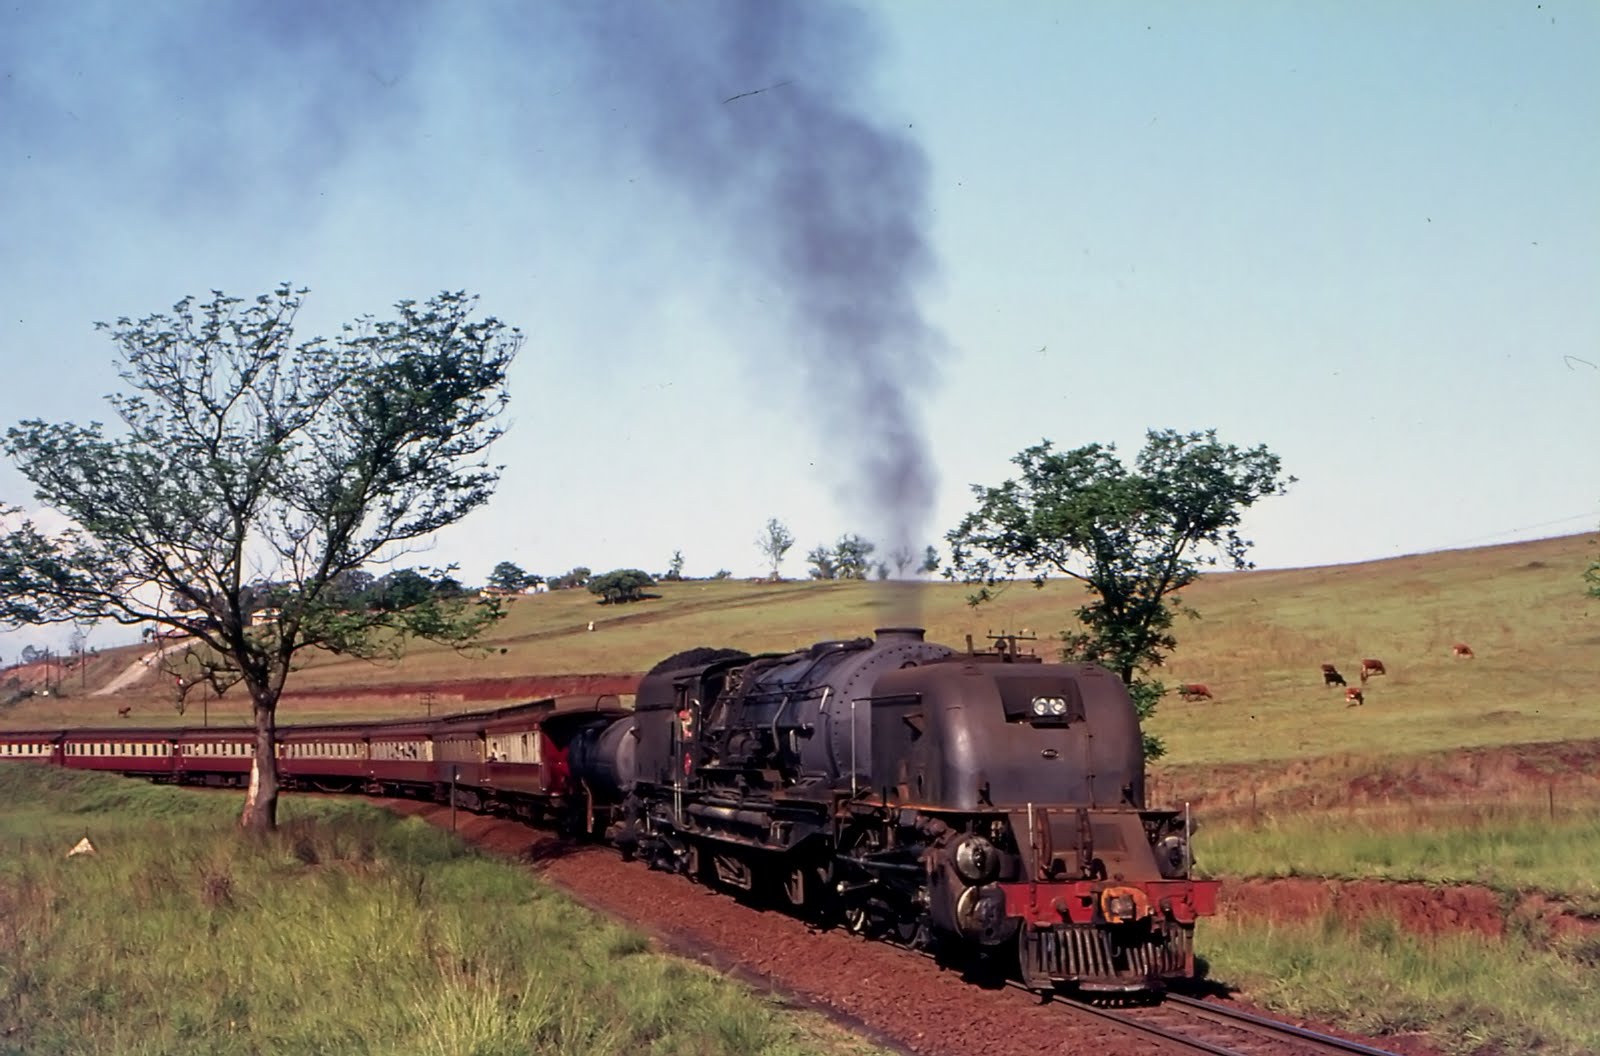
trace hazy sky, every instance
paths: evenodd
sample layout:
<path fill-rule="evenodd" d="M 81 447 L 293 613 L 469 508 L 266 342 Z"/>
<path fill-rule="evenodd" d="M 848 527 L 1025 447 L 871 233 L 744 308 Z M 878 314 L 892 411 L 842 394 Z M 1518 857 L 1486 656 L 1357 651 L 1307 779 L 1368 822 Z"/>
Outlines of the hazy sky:
<path fill-rule="evenodd" d="M 250 297 L 283 281 L 311 287 L 302 336 L 445 289 L 464 289 L 529 337 L 513 373 L 511 427 L 495 455 L 507 467 L 496 498 L 419 558 L 479 583 L 499 559 L 550 575 L 574 566 L 663 568 L 681 548 L 689 575 L 762 570 L 754 538 L 772 515 L 799 537 L 784 571 L 803 575 L 803 552 L 847 532 L 936 543 L 970 506 L 971 483 L 998 484 L 1026 445 L 1114 442 L 1131 457 L 1148 427 L 1215 428 L 1227 442 L 1269 445 L 1300 482 L 1247 519 L 1260 566 L 1323 564 L 1586 530 L 1600 519 L 1600 6 L 1585 2 L 1469 3 L 804 3 L 22 2 L 0 9 L 0 358 L 0 427 L 23 419 L 110 420 L 114 349 L 93 322 L 147 314 L 213 289 Z M 32 491 L 9 464 L 0 467 L 0 500 L 28 506 Z M 64 645 L 65 631 L 0 638 L 5 661 L 27 640 Z"/>

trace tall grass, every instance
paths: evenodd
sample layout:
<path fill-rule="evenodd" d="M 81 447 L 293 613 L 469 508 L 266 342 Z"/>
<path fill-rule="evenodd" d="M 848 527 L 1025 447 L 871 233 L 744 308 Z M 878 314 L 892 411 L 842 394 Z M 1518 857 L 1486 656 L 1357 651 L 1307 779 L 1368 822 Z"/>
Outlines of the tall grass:
<path fill-rule="evenodd" d="M 652 953 L 646 940 L 541 887 L 517 867 L 479 856 L 416 819 L 400 820 L 359 803 L 287 801 L 281 831 L 263 839 L 247 838 L 231 828 L 235 797 L 142 786 L 122 779 L 14 765 L 0 768 L 0 1053 L 220 1054 L 272 1052 L 362 1054 L 636 1053 L 783 1053 L 863 1051 L 863 1045 L 809 1019 L 802 1022 L 710 971 Z M 99 852 L 91 857 L 63 857 L 86 829 Z"/>
<path fill-rule="evenodd" d="M 1507 893 L 1535 890 L 1567 898 L 1585 907 L 1600 908 L 1600 803 L 1565 804 L 1554 810 L 1544 801 L 1468 804 L 1372 806 L 1341 811 L 1233 820 L 1207 827 L 1199 838 L 1204 867 L 1211 873 L 1234 876 L 1317 876 L 1445 883 L 1479 883 Z"/>
<path fill-rule="evenodd" d="M 1406 934 L 1391 919 L 1373 918 L 1352 929 L 1347 922 L 1331 914 L 1319 923 L 1265 924 L 1253 917 L 1225 916 L 1203 923 L 1201 940 L 1212 978 L 1227 980 L 1245 998 L 1281 1013 L 1337 1024 L 1353 1032 L 1381 1036 L 1415 1034 L 1452 1056 L 1501 1056 L 1512 1053 L 1546 1056 L 1584 1056 L 1600 1051 L 1600 992 L 1595 985 L 1595 972 L 1600 966 L 1600 940 L 1573 940 L 1552 945 L 1516 933 L 1498 941 L 1464 933 L 1430 939 Z"/>

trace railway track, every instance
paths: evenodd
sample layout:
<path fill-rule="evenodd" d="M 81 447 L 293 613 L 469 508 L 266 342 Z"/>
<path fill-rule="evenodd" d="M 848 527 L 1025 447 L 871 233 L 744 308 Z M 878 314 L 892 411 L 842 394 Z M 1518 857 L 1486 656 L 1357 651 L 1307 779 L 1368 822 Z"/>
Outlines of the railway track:
<path fill-rule="evenodd" d="M 1212 1056 L 1395 1056 L 1386 1050 L 1319 1033 L 1224 1006 L 1180 996 L 1169 995 L 1156 1005 L 1112 1009 L 1070 1000 L 1062 1003 L 1074 1013 L 1099 1019 L 1158 1041 L 1178 1052 L 1206 1053 Z"/>
<path fill-rule="evenodd" d="M 1047 1005 L 1055 1005 L 1076 1018 L 1112 1025 L 1136 1036 L 1157 1043 L 1156 1051 L 1185 1056 L 1201 1052 L 1210 1056 L 1399 1056 L 1391 1051 L 1245 1012 L 1225 1005 L 1167 993 L 1156 1004 L 1110 1007 L 1057 995 L 1043 999 Z M 934 961 L 933 954 L 893 940 L 884 944 Z M 1002 987 L 1033 995 L 1037 993 L 1016 980 L 1006 980 Z"/>

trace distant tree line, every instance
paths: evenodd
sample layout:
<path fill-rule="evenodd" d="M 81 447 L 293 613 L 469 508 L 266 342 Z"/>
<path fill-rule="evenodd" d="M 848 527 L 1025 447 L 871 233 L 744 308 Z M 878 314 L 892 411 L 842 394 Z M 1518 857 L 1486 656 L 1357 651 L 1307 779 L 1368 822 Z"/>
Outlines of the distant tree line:
<path fill-rule="evenodd" d="M 832 547 L 825 544 L 817 546 L 807 554 L 808 578 L 820 580 L 864 580 L 870 578 L 885 580 L 894 577 L 905 578 L 908 572 L 924 575 L 938 572 L 941 564 L 938 550 L 930 544 L 919 557 L 909 546 L 899 545 L 884 559 L 873 560 L 872 556 L 877 550 L 877 545 L 855 533 L 846 533 Z"/>

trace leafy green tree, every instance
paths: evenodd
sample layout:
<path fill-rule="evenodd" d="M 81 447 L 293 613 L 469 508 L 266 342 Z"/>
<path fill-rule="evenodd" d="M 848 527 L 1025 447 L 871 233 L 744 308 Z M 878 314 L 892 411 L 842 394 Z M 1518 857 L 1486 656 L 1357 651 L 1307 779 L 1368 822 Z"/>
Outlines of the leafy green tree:
<path fill-rule="evenodd" d="M 578 566 L 565 573 L 548 580 L 549 589 L 554 590 L 573 589 L 587 584 L 591 574 L 591 570 L 583 566 Z"/>
<path fill-rule="evenodd" d="M 676 582 L 683 580 L 682 572 L 685 562 L 681 550 L 675 550 L 667 572 L 662 575 L 663 581 Z"/>
<path fill-rule="evenodd" d="M 834 557 L 838 572 L 838 578 L 863 580 L 868 578 L 873 566 L 869 559 L 876 548 L 874 544 L 855 534 L 846 534 L 840 538 L 834 549 Z"/>
<path fill-rule="evenodd" d="M 1046 440 L 1011 459 L 1022 475 L 995 487 L 975 486 L 978 507 L 946 536 L 952 550 L 948 575 L 978 588 L 969 600 L 979 605 L 1020 576 L 1031 577 L 1037 587 L 1054 573 L 1082 582 L 1092 598 L 1077 610 L 1078 627 L 1062 632 L 1064 660 L 1098 662 L 1117 673 L 1129 687 L 1142 719 L 1151 716 L 1165 687 L 1151 675 L 1177 645 L 1172 630 L 1175 614 L 1198 615 L 1183 605 L 1178 594 L 1208 566 L 1251 567 L 1245 557 L 1251 544 L 1237 533 L 1242 512 L 1267 496 L 1282 494 L 1295 479 L 1282 477 L 1279 458 L 1261 445 L 1247 450 L 1219 442 L 1214 431 L 1187 433 L 1151 430 L 1132 468 L 1121 462 L 1113 445 L 1094 444 L 1060 453 Z M 1165 750 L 1158 740 L 1146 734 L 1147 751 L 1153 759 Z"/>
<path fill-rule="evenodd" d="M 537 580 L 518 565 L 506 559 L 495 566 L 487 580 L 487 585 L 494 589 L 511 592 L 521 591 Z"/>
<path fill-rule="evenodd" d="M 756 546 L 767 561 L 771 570 L 769 578 L 776 582 L 779 578 L 779 569 L 787 553 L 795 543 L 794 536 L 784 524 L 775 517 L 768 520 L 762 533 L 756 538 Z"/>
<path fill-rule="evenodd" d="M 807 554 L 807 561 L 810 566 L 809 573 L 809 578 L 821 580 L 831 580 L 839 578 L 839 572 L 834 549 L 820 544 Z"/>
<path fill-rule="evenodd" d="M 397 612 L 426 604 L 433 598 L 454 598 L 468 593 L 464 585 L 452 574 L 453 568 L 447 569 L 409 568 L 396 570 L 376 579 L 373 584 L 363 595 L 369 608 L 375 611 Z"/>
<path fill-rule="evenodd" d="M 589 578 L 587 585 L 588 591 L 600 596 L 602 604 L 616 604 L 642 600 L 644 588 L 655 585 L 655 581 L 648 573 L 637 569 L 620 569 Z"/>
<path fill-rule="evenodd" d="M 372 573 L 364 569 L 351 569 L 331 577 L 328 588 L 330 600 L 347 608 L 363 608 L 370 607 L 376 578 Z"/>
<path fill-rule="evenodd" d="M 925 549 L 922 561 L 918 569 L 919 574 L 931 575 L 938 573 L 941 567 L 941 562 L 938 550 L 931 543 Z"/>
<path fill-rule="evenodd" d="M 475 298 L 447 291 L 421 304 L 402 300 L 391 319 L 358 318 L 335 337 L 295 343 L 294 325 L 305 291 L 283 286 L 250 302 L 216 293 L 205 304 L 186 297 L 165 314 L 101 325 L 120 351 L 124 391 L 108 398 L 122 422 L 118 429 L 26 420 L 7 432 L 4 446 L 43 504 L 71 522 L 68 530 L 48 536 L 28 521 L 1 534 L 0 623 L 42 623 L 81 620 L 163 625 L 198 638 L 202 679 L 218 694 L 241 682 L 252 701 L 255 755 L 241 825 L 255 830 L 274 827 L 278 795 L 275 710 L 297 655 L 307 648 L 366 658 L 397 656 L 407 638 L 417 636 L 460 647 L 472 642 L 500 613 L 497 607 L 428 591 L 401 607 L 351 608 L 347 589 L 350 574 L 422 543 L 490 499 L 500 472 L 486 457 L 506 401 L 506 374 L 523 338 L 496 319 L 474 319 Z M 272 622 L 251 620 L 265 598 L 280 612 Z"/>
<path fill-rule="evenodd" d="M 393 612 L 403 611 L 424 604 L 437 593 L 433 579 L 415 569 L 407 568 L 393 571 L 377 579 L 371 591 L 371 606 L 374 611 Z"/>

